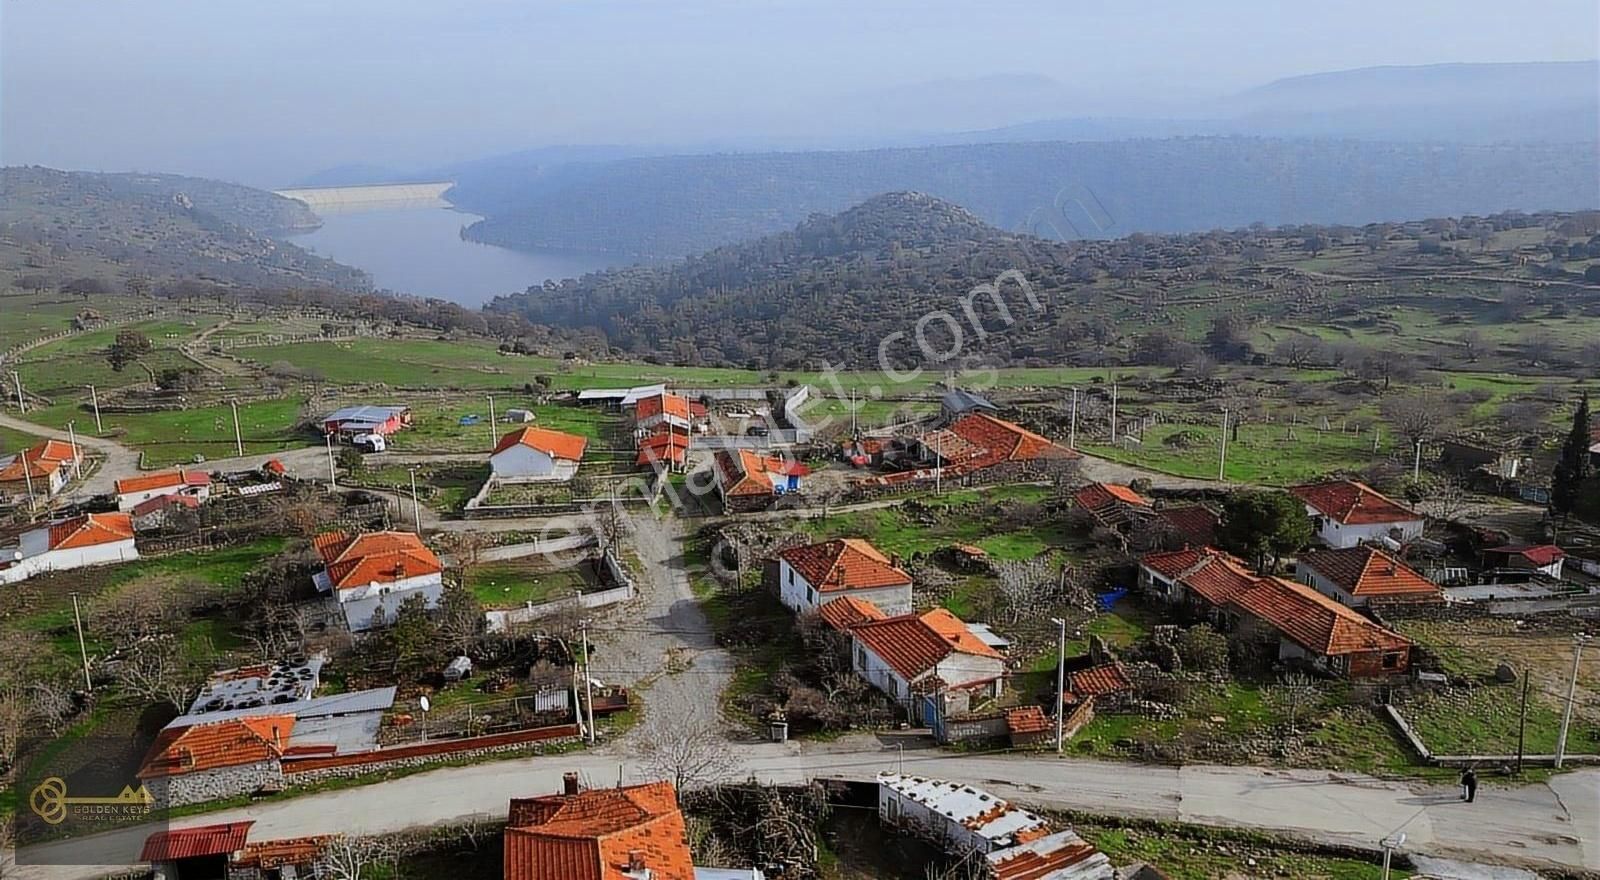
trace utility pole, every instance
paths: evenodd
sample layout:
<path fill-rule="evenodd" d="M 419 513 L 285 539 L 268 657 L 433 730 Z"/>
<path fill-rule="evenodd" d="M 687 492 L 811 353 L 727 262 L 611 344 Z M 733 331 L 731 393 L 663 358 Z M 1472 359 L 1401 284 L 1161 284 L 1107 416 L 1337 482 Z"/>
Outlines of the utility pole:
<path fill-rule="evenodd" d="M 327 448 L 327 456 L 329 472 L 330 489 L 337 489 L 335 462 L 333 450 L 333 433 L 326 433 L 325 437 Z"/>
<path fill-rule="evenodd" d="M 1112 400 L 1110 417 L 1111 437 L 1111 445 L 1115 446 L 1117 439 L 1117 421 L 1118 399 L 1118 387 L 1114 382 L 1112 385 Z"/>
<path fill-rule="evenodd" d="M 18 404 L 20 413 L 27 413 L 27 406 L 22 385 L 18 371 L 13 370 L 11 373 L 15 384 Z"/>
<path fill-rule="evenodd" d="M 942 456 L 940 452 L 941 439 L 941 435 L 935 434 L 935 454 L 936 460 L 935 465 L 936 495 L 942 495 Z"/>
<path fill-rule="evenodd" d="M 492 395 L 486 395 L 490 415 L 489 424 L 491 435 L 490 449 L 492 453 L 497 441 L 496 416 L 493 397 Z"/>
<path fill-rule="evenodd" d="M 421 531 L 420 514 L 420 507 L 418 499 L 416 480 L 416 467 L 409 467 L 411 489 L 412 503 L 415 531 L 419 536 Z"/>
<path fill-rule="evenodd" d="M 855 394 L 855 390 L 853 386 L 850 390 L 850 405 L 851 427 L 850 435 L 852 440 L 856 439 L 858 435 L 857 412 Z"/>
<path fill-rule="evenodd" d="M 1415 484 L 1420 478 L 1420 466 L 1423 444 L 1422 440 L 1419 438 L 1414 441 L 1414 458 L 1413 481 Z"/>
<path fill-rule="evenodd" d="M 1588 635 L 1580 633 L 1574 636 L 1574 646 L 1573 663 L 1562 720 L 1560 726 L 1554 764 L 1555 769 L 1561 769 L 1564 761 L 1567 737 L 1574 705 L 1578 671 L 1583 647 Z"/>
<path fill-rule="evenodd" d="M 589 643 L 587 633 L 589 623 L 588 619 L 583 619 L 580 624 L 584 659 L 584 698 L 588 732 L 588 742 L 592 745 L 595 741 L 592 695 L 592 681 Z"/>
<path fill-rule="evenodd" d="M 96 434 L 103 433 L 103 428 L 97 394 L 95 387 L 93 384 L 87 386 L 91 394 L 91 398 L 96 424 Z"/>
<path fill-rule="evenodd" d="M 1055 720 L 1055 747 L 1058 755 L 1062 752 L 1064 743 L 1065 654 L 1066 632 L 1066 623 L 1064 618 L 1051 618 L 1051 622 L 1058 626 L 1058 657 L 1057 694 L 1054 708 Z"/>
<path fill-rule="evenodd" d="M 1218 481 L 1221 482 L 1225 481 L 1225 471 L 1227 447 L 1229 436 L 1228 427 L 1229 415 L 1229 411 L 1225 406 L 1222 410 L 1222 420 L 1221 443 L 1219 461 Z"/>
<path fill-rule="evenodd" d="M 1404 845 L 1407 838 L 1404 833 L 1399 833 L 1391 838 L 1385 838 L 1379 842 L 1384 854 L 1383 863 L 1383 880 L 1390 880 L 1391 872 L 1392 855 L 1394 851 Z"/>
<path fill-rule="evenodd" d="M 24 448 L 20 454 L 20 459 L 29 501 L 30 511 L 35 502 L 35 494 L 27 459 L 28 448 Z"/>
<path fill-rule="evenodd" d="M 92 692 L 93 688 L 89 665 L 87 656 L 78 597 L 78 592 L 71 593 L 77 637 L 79 646 L 86 691 Z"/>
<path fill-rule="evenodd" d="M 236 442 L 236 452 L 239 457 L 243 457 L 244 453 L 236 399 L 230 399 L 230 409 L 231 409 Z"/>
<path fill-rule="evenodd" d="M 1076 433 L 1078 409 L 1078 389 L 1072 387 L 1072 393 L 1070 413 L 1069 444 L 1069 449 L 1076 450 Z"/>
<path fill-rule="evenodd" d="M 1525 669 L 1521 699 L 1516 770 L 1519 776 L 1522 774 L 1524 765 L 1525 745 L 1525 735 L 1528 703 L 1531 679 L 1531 673 Z"/>
<path fill-rule="evenodd" d="M 81 454 L 76 440 L 75 431 L 75 420 L 68 420 L 67 425 L 69 436 L 69 444 L 72 450 L 73 456 L 73 466 L 74 476 L 78 479 L 82 479 L 81 464 Z"/>

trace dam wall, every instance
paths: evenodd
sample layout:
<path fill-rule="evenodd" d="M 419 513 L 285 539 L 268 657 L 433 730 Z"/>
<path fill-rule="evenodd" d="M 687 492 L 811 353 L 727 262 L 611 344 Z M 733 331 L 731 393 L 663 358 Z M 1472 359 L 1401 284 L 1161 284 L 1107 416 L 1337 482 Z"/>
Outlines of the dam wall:
<path fill-rule="evenodd" d="M 303 202 L 318 214 L 338 213 L 406 207 L 450 207 L 443 194 L 453 185 L 452 181 L 323 187 L 293 188 L 277 190 L 275 194 Z"/>

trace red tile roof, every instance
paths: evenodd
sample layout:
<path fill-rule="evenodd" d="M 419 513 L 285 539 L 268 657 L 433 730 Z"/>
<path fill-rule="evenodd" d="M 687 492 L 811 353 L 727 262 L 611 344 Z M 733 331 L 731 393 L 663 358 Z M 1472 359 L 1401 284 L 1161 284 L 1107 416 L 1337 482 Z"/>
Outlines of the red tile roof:
<path fill-rule="evenodd" d="M 48 545 L 49 550 L 83 548 L 133 539 L 135 533 L 128 513 L 91 513 L 53 523 L 49 528 Z"/>
<path fill-rule="evenodd" d="M 1254 587 L 1234 597 L 1231 603 L 1238 609 L 1270 625 L 1286 638 L 1317 656 L 1336 656 L 1355 653 L 1406 650 L 1412 645 L 1408 639 L 1373 622 L 1356 611 L 1322 595 L 1312 588 L 1276 577 L 1258 578 Z"/>
<path fill-rule="evenodd" d="M 672 463 L 682 463 L 686 458 L 690 438 L 682 434 L 673 432 L 659 432 L 640 440 L 636 463 L 640 465 L 649 465 L 661 461 L 668 461 Z"/>
<path fill-rule="evenodd" d="M 25 482 L 29 479 L 46 479 L 66 465 L 61 461 L 45 459 L 35 459 L 30 451 L 25 457 L 21 454 L 17 455 L 4 467 L 0 469 L 0 482 Z M 28 472 L 24 475 L 24 460 Z"/>
<path fill-rule="evenodd" d="M 1157 516 L 1169 527 L 1186 541 L 1196 546 L 1208 546 L 1216 543 L 1220 519 L 1218 513 L 1203 505 L 1189 505 L 1185 506 L 1163 508 L 1156 511 Z"/>
<path fill-rule="evenodd" d="M 643 785 L 583 791 L 577 794 L 512 800 L 504 844 L 503 876 L 508 880 L 624 880 L 631 852 L 639 854 L 654 880 L 693 880 L 694 872 L 688 845 L 686 826 L 671 782 L 660 782 Z"/>
<path fill-rule="evenodd" d="M 1227 604 L 1234 596 L 1254 586 L 1255 576 L 1244 561 L 1222 551 L 1210 547 L 1148 554 L 1140 559 L 1141 564 L 1184 587 L 1214 605 L 1221 606 Z"/>
<path fill-rule="evenodd" d="M 810 470 L 802 463 L 779 458 L 763 456 L 746 449 L 716 452 L 714 462 L 722 481 L 722 490 L 725 495 L 742 495 L 773 494 L 774 486 L 770 479 L 756 479 L 751 475 L 772 473 L 790 476 L 806 476 Z"/>
<path fill-rule="evenodd" d="M 340 532 L 325 533 L 313 539 L 313 546 L 325 562 L 329 579 L 336 589 L 354 589 L 374 582 L 383 583 L 443 572 L 442 564 L 436 555 L 412 532 L 385 531 L 365 533 L 352 537 Z"/>
<path fill-rule="evenodd" d="M 1419 521 L 1424 517 L 1387 497 L 1361 482 L 1342 480 L 1293 487 L 1289 491 L 1299 497 L 1310 507 L 1333 520 L 1346 525 L 1361 525 Z"/>
<path fill-rule="evenodd" d="M 146 500 L 133 507 L 129 512 L 133 517 L 141 517 L 169 506 L 178 506 L 196 509 L 200 506 L 200 499 L 191 495 L 170 494 L 156 496 Z"/>
<path fill-rule="evenodd" d="M 1123 504 L 1147 508 L 1151 507 L 1151 502 L 1127 486 L 1116 484 L 1092 483 L 1074 492 L 1074 498 L 1078 506 L 1091 511 L 1095 511 L 1117 504 Z"/>
<path fill-rule="evenodd" d="M 1080 698 L 1090 697 L 1123 692 L 1131 690 L 1133 686 L 1121 662 L 1113 662 L 1069 673 L 1067 677 L 1067 687 L 1075 695 Z"/>
<path fill-rule="evenodd" d="M 116 494 L 129 494 L 179 486 L 209 486 L 211 481 L 207 473 L 195 471 L 185 471 L 180 469 L 118 480 L 114 483 Z"/>
<path fill-rule="evenodd" d="M 572 461 L 580 461 L 586 448 L 588 440 L 584 437 L 550 429 L 535 427 L 521 427 L 502 436 L 491 454 L 497 454 L 518 445 L 526 446 L 544 453 L 554 458 Z"/>
<path fill-rule="evenodd" d="M 273 840 L 246 844 L 242 854 L 234 863 L 237 867 L 247 867 L 265 871 L 275 870 L 287 865 L 309 865 L 315 861 L 335 838 L 331 835 Z"/>
<path fill-rule="evenodd" d="M 1494 548 L 1484 551 L 1489 553 L 1521 557 L 1536 566 L 1542 567 L 1551 565 L 1557 561 L 1565 558 L 1566 554 L 1562 549 L 1554 545 L 1508 545 Z"/>
<path fill-rule="evenodd" d="M 823 593 L 862 589 L 870 589 L 911 584 L 912 578 L 868 541 L 857 538 L 846 538 L 792 548 L 778 554 L 814 588 Z"/>
<path fill-rule="evenodd" d="M 1001 655 L 972 635 L 958 618 L 943 609 L 937 609 L 921 616 L 910 614 L 862 623 L 851 629 L 852 635 L 906 681 L 913 681 L 932 669 L 954 652 L 1000 660 Z M 965 682 L 953 682 L 957 687 Z"/>
<path fill-rule="evenodd" d="M 850 596 L 846 596 L 824 603 L 818 612 L 822 619 L 836 630 L 845 631 L 865 622 L 887 619 L 887 615 L 875 604 L 869 601 Z"/>
<path fill-rule="evenodd" d="M 689 399 L 667 392 L 639 399 L 635 409 L 635 421 L 638 422 L 656 416 L 666 416 L 687 421 L 691 418 L 691 409 Z"/>
<path fill-rule="evenodd" d="M 1041 707 L 1034 705 L 1028 705 L 1007 710 L 1006 717 L 1008 732 L 1012 735 L 1041 733 L 1051 729 L 1051 724 Z"/>
<path fill-rule="evenodd" d="M 1389 554 L 1368 545 L 1337 549 L 1314 549 L 1302 555 L 1298 561 L 1353 596 L 1374 598 L 1441 599 L 1441 588 Z"/>
<path fill-rule="evenodd" d="M 138 774 L 139 779 L 156 778 L 258 763 L 281 758 L 295 723 L 293 714 L 253 716 L 165 729 L 155 739 Z"/>
<path fill-rule="evenodd" d="M 254 822 L 244 821 L 157 832 L 146 838 L 140 857 L 141 862 L 161 862 L 237 853 L 245 849 L 247 835 Z"/>
<path fill-rule="evenodd" d="M 39 460 L 72 463 L 78 456 L 74 454 L 73 445 L 67 441 L 48 439 L 28 448 L 25 457 L 31 461 Z"/>
<path fill-rule="evenodd" d="M 1079 458 L 1078 454 L 1016 424 L 982 413 L 970 413 L 949 425 L 948 430 L 982 452 L 960 466 L 965 471 L 975 470 L 1005 461 L 1026 461 L 1047 458 Z"/>

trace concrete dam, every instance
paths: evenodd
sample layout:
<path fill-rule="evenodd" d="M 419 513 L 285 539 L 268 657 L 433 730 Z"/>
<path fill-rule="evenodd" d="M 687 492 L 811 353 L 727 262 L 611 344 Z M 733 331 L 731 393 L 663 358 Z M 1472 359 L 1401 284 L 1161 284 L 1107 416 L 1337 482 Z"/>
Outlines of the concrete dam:
<path fill-rule="evenodd" d="M 278 195 L 303 202 L 319 215 L 394 208 L 431 207 L 450 207 L 443 194 L 453 185 L 453 181 L 441 181 L 325 187 L 291 188 L 274 191 Z"/>

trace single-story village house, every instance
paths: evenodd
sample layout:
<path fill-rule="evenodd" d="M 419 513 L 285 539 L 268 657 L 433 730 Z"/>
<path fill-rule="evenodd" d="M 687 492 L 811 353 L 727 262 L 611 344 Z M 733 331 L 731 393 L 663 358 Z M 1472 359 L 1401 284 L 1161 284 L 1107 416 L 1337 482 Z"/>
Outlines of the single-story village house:
<path fill-rule="evenodd" d="M 917 453 L 927 464 L 944 467 L 946 476 L 956 476 L 1006 464 L 1025 469 L 1048 462 L 1080 459 L 1079 454 L 1017 424 L 977 411 L 972 411 L 941 428 L 926 432 L 916 438 Z"/>
<path fill-rule="evenodd" d="M 1139 587 L 1154 599 L 1186 608 L 1191 615 L 1209 620 L 1243 640 L 1274 643 L 1273 659 L 1301 661 L 1330 674 L 1354 678 L 1379 677 L 1403 673 L 1409 669 L 1411 641 L 1312 587 L 1280 578 L 1256 576 L 1243 561 L 1214 548 L 1189 548 L 1178 551 L 1149 553 L 1139 559 Z M 1378 570 L 1380 578 L 1388 576 L 1386 562 Z M 1421 589 L 1408 581 L 1406 589 Z M 1334 565 L 1324 559 L 1325 569 Z"/>
<path fill-rule="evenodd" d="M 162 496 L 183 495 L 203 501 L 210 497 L 211 479 L 209 474 L 199 471 L 178 469 L 116 480 L 115 485 L 118 507 L 122 511 L 131 511 L 146 501 Z"/>
<path fill-rule="evenodd" d="M 13 455 L 0 457 L 0 500 L 8 501 L 53 497 L 63 489 L 73 476 L 73 471 L 81 466 L 83 458 L 81 449 L 66 441 L 50 439 L 42 441 Z"/>
<path fill-rule="evenodd" d="M 587 446 L 587 438 L 581 436 L 544 428 L 524 427 L 510 432 L 501 437 L 488 459 L 495 480 L 508 483 L 570 480 L 577 472 Z"/>
<path fill-rule="evenodd" d="M 43 525 L 23 532 L 16 545 L 0 549 L 0 584 L 15 583 L 43 573 L 133 560 L 139 558 L 131 516 L 126 513 L 89 513 Z"/>
<path fill-rule="evenodd" d="M 921 723 L 926 706 L 921 698 L 938 692 L 961 691 L 980 699 L 997 697 L 1003 692 L 1006 669 L 1005 656 L 970 630 L 964 622 L 943 608 L 889 617 L 864 600 L 853 600 L 847 609 L 864 611 L 866 618 L 844 629 L 851 640 L 852 667 L 858 675 L 903 706 L 914 720 Z M 834 615 L 824 615 L 832 624 Z"/>
<path fill-rule="evenodd" d="M 732 513 L 754 512 L 769 508 L 781 496 L 799 493 L 801 486 L 801 478 L 809 474 L 809 468 L 800 462 L 765 455 L 746 449 L 718 450 L 713 459 L 713 471 L 716 489 L 726 511 Z"/>
<path fill-rule="evenodd" d="M 1154 507 L 1151 501 L 1125 485 L 1102 483 L 1091 483 L 1076 490 L 1073 495 L 1074 505 L 1089 514 L 1099 525 L 1112 530 L 1127 532 L 1139 523 L 1154 515 Z"/>
<path fill-rule="evenodd" d="M 1346 548 L 1316 548 L 1302 554 L 1297 561 L 1297 575 L 1300 581 L 1344 605 L 1359 607 L 1374 602 L 1443 602 L 1442 588 L 1388 553 L 1369 544 Z"/>
<path fill-rule="evenodd" d="M 321 422 L 323 433 L 334 435 L 337 440 L 348 442 L 359 435 L 374 434 L 386 437 L 412 425 L 412 414 L 408 407 L 396 405 L 383 406 L 371 405 L 358 405 L 339 409 L 323 417 Z"/>
<path fill-rule="evenodd" d="M 907 614 L 912 610 L 912 577 L 865 539 L 846 538 L 792 548 L 779 552 L 777 560 L 778 594 L 782 603 L 797 613 L 813 611 L 846 596 L 870 602 L 887 615 Z"/>
<path fill-rule="evenodd" d="M 756 869 L 698 868 L 693 865 L 686 821 L 678 804 L 675 786 L 668 781 L 585 790 L 575 772 L 563 776 L 563 789 L 558 794 L 512 799 L 503 840 L 503 878 L 512 880 L 763 880 L 763 873 Z"/>
<path fill-rule="evenodd" d="M 129 513 L 136 532 L 144 532 L 158 530 L 173 524 L 176 512 L 198 510 L 201 504 L 200 498 L 190 495 L 170 494 L 153 497 L 135 506 Z"/>
<path fill-rule="evenodd" d="M 1532 571 L 1557 579 L 1561 579 L 1566 552 L 1559 547 L 1548 544 L 1536 545 L 1510 545 L 1491 548 L 1482 551 L 1487 567 L 1517 570 Z"/>
<path fill-rule="evenodd" d="M 1393 549 L 1422 536 L 1426 521 L 1424 515 L 1408 508 L 1358 481 L 1340 480 L 1291 487 L 1289 491 L 1303 501 L 1314 524 L 1318 541 L 1330 547 L 1339 548 L 1352 547 L 1365 542 L 1385 543 Z"/>
<path fill-rule="evenodd" d="M 412 532 L 384 531 L 350 535 L 340 532 L 325 533 L 313 539 L 313 546 L 324 562 L 325 568 L 313 577 L 319 591 L 330 592 L 337 598 L 350 630 L 358 633 L 392 620 L 404 602 L 414 595 L 422 595 L 428 608 L 436 607 L 443 593 L 443 567 L 438 557 Z"/>

